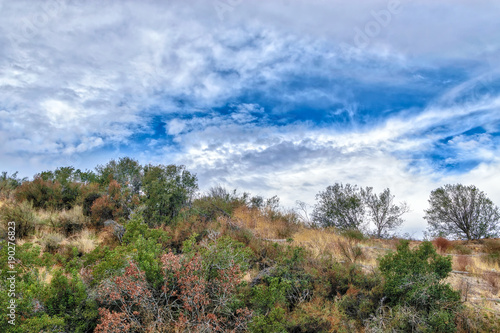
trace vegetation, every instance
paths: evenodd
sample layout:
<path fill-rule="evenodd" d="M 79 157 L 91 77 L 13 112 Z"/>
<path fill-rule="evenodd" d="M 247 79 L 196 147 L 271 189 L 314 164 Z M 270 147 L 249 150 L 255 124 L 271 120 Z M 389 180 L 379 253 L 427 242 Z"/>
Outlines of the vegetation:
<path fill-rule="evenodd" d="M 484 193 L 474 186 L 465 186 L 460 184 L 452 185 L 448 184 L 431 192 L 429 201 L 430 207 L 425 212 L 425 219 L 428 221 L 430 234 L 434 236 L 448 235 L 453 236 L 459 239 L 465 239 L 469 240 L 494 237 L 499 236 L 500 224 L 500 211 Z"/>
<path fill-rule="evenodd" d="M 313 213 L 313 221 L 323 227 L 335 227 L 342 230 L 357 230 L 364 229 L 368 223 L 372 223 L 374 227 L 373 234 L 378 238 L 386 238 L 405 221 L 400 217 L 408 212 L 409 208 L 406 203 L 394 204 L 394 197 L 388 188 L 379 194 L 373 193 L 373 187 L 359 188 L 356 185 L 336 183 L 317 195 L 318 202 L 315 207 Z"/>
<path fill-rule="evenodd" d="M 4 177 L 9 185 L 0 189 L 0 316 L 9 319 L 11 299 L 15 300 L 15 326 L 0 320 L 0 332 L 348 332 L 494 332 L 500 330 L 500 314 L 494 302 L 499 296 L 499 240 L 490 239 L 472 243 L 436 237 L 432 242 L 385 239 L 401 222 L 400 217 L 407 209 L 406 204 L 395 205 L 388 189 L 378 195 L 373 194 L 371 188 L 360 189 L 356 186 L 336 184 L 318 195 L 318 203 L 313 215 L 318 224 L 302 223 L 298 213 L 281 208 L 278 197 L 264 198 L 217 186 L 204 193 L 197 193 L 197 177 L 182 166 L 170 165 L 141 165 L 132 159 L 123 158 L 84 172 L 67 167 L 40 173 L 31 180 L 17 180 L 16 175 Z M 376 231 L 366 234 L 361 226 L 371 221 Z M 15 271 L 15 295 L 10 295 L 12 288 L 10 281 L 12 267 Z M 6 241 L 15 238 L 17 243 L 14 256 Z M 451 269 L 460 271 L 469 275 L 457 275 Z M 8 228 L 15 221 L 15 231 Z"/>

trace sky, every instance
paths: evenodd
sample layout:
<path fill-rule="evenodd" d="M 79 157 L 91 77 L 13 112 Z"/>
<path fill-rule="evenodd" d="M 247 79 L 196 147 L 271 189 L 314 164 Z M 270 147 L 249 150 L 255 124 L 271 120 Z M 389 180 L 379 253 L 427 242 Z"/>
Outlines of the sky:
<path fill-rule="evenodd" d="M 406 201 L 411 209 L 400 232 L 420 238 L 427 225 L 423 217 L 430 191 L 445 184 L 475 185 L 500 206 L 500 1 L 375 0 L 367 1 L 312 0 L 96 1 L 47 1 L 0 0 L 0 169 L 31 178 L 35 173 L 63 166 L 91 169 L 112 159 L 129 156 L 144 164 L 183 164 L 198 177 L 201 192 L 217 185 L 266 197 L 278 195 L 284 207 L 293 208 L 297 199 L 307 203 L 311 212 L 317 193 L 338 182 L 369 186 L 379 193 L 388 186 L 398 201 Z"/>

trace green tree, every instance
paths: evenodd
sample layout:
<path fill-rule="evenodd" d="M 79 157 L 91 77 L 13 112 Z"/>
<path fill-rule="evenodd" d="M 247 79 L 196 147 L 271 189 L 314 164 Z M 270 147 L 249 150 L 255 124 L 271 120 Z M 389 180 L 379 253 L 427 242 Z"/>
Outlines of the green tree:
<path fill-rule="evenodd" d="M 346 185 L 336 183 L 335 185 L 326 187 L 326 190 L 316 195 L 317 203 L 312 214 L 313 221 L 324 227 L 333 226 L 342 230 L 353 229 L 359 229 L 364 224 L 365 212 L 365 207 L 360 189 L 355 185 L 346 184 Z"/>
<path fill-rule="evenodd" d="M 373 188 L 369 187 L 361 190 L 362 196 L 369 216 L 375 227 L 375 234 L 377 238 L 380 238 L 389 236 L 389 232 L 399 227 L 404 221 L 401 216 L 409 211 L 408 205 L 404 202 L 397 205 L 394 202 L 394 195 L 392 195 L 389 188 L 387 188 L 379 194 L 373 193 Z"/>
<path fill-rule="evenodd" d="M 448 184 L 431 192 L 429 201 L 430 207 L 425 212 L 425 218 L 428 223 L 428 231 L 433 236 L 449 235 L 457 238 L 470 240 L 483 238 L 494 237 L 499 234 L 500 227 L 499 223 L 500 217 L 500 213 L 498 207 L 481 191 L 473 185 L 469 186 L 465 186 L 460 184 L 452 185 Z"/>
<path fill-rule="evenodd" d="M 119 161 L 111 160 L 105 165 L 98 165 L 96 169 L 99 181 L 103 187 L 107 187 L 112 179 L 116 180 L 122 188 L 130 188 L 133 194 L 139 194 L 142 181 L 142 166 L 135 160 L 128 157 L 118 158 Z"/>
<path fill-rule="evenodd" d="M 166 166 L 162 165 L 148 165 L 144 167 L 143 190 L 144 192 L 143 201 L 145 205 L 144 216 L 149 225 L 157 225 L 171 222 L 177 217 L 182 208 L 190 203 L 195 192 L 198 189 L 196 176 L 188 171 L 184 166 L 170 165 Z"/>

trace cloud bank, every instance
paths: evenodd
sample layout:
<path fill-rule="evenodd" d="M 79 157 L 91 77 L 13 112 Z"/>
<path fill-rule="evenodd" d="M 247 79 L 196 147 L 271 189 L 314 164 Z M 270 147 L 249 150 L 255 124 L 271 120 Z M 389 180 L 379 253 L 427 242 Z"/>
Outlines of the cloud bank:
<path fill-rule="evenodd" d="M 293 206 L 296 199 L 313 204 L 315 194 L 336 181 L 374 187 L 378 192 L 387 187 L 412 207 L 403 231 L 419 234 L 425 227 L 422 216 L 430 190 L 447 183 L 476 184 L 499 206 L 500 134 L 499 2 L 443 1 L 439 2 L 399 0 L 349 3 L 341 1 L 277 1 L 255 2 L 237 0 L 183 1 L 73 1 L 51 0 L 46 2 L 0 1 L 0 169 L 29 176 L 39 171 L 65 165 L 88 168 L 126 154 L 145 163 L 180 163 L 197 173 L 202 189 L 218 184 L 266 196 L 277 194 L 285 205 Z"/>

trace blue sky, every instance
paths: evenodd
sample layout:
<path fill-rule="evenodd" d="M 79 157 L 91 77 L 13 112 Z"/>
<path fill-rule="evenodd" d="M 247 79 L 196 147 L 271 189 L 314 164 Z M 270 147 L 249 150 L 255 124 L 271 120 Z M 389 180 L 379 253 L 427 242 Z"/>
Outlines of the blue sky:
<path fill-rule="evenodd" d="M 145 163 L 183 164 L 197 174 L 202 191 L 218 184 L 265 196 L 278 195 L 285 206 L 293 207 L 297 199 L 313 205 L 315 194 L 336 182 L 372 186 L 379 192 L 388 186 L 400 201 L 407 201 L 412 210 L 402 230 L 419 236 L 425 228 L 423 214 L 430 191 L 446 183 L 476 184 L 498 205 L 500 201 L 500 37 L 500 2 L 380 0 L 354 2 L 289 0 L 261 1 L 228 0 L 192 1 L 12 1 L 0 1 L 0 169 L 30 176 L 40 171 L 68 165 L 86 169 L 126 155 Z"/>

